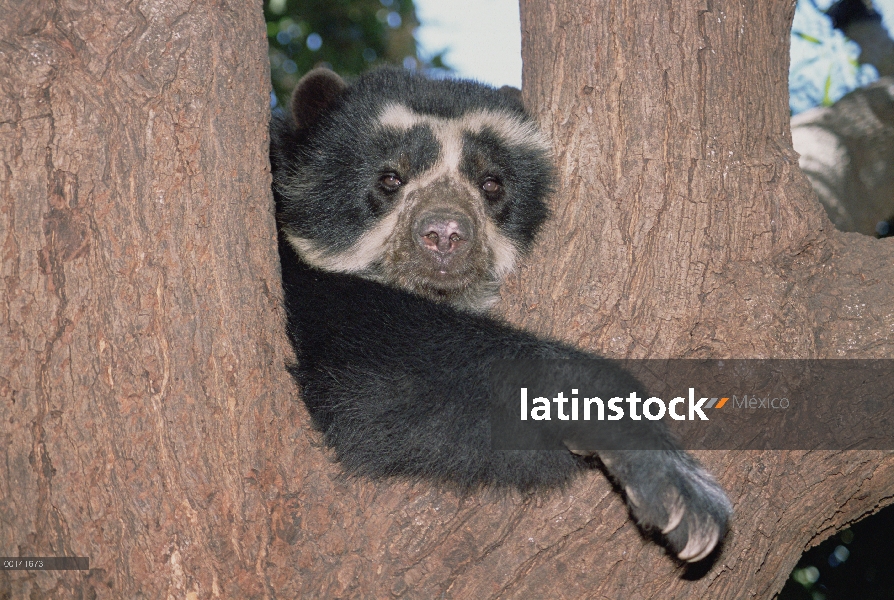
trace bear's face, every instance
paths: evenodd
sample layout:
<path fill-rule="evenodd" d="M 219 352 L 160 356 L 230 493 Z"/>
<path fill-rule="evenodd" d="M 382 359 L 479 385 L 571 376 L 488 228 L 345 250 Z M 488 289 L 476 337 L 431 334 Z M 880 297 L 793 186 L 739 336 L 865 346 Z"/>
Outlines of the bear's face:
<path fill-rule="evenodd" d="M 500 283 L 522 253 L 527 251 L 547 214 L 545 198 L 550 189 L 552 173 L 548 144 L 513 94 L 468 81 L 433 81 L 392 69 L 368 73 L 349 88 L 332 72 L 317 70 L 302 78 L 293 98 L 293 124 L 274 128 L 279 150 L 273 161 L 280 222 L 287 240 L 307 263 L 322 270 L 351 273 L 401 288 L 434 301 L 479 311 L 495 300 Z"/>

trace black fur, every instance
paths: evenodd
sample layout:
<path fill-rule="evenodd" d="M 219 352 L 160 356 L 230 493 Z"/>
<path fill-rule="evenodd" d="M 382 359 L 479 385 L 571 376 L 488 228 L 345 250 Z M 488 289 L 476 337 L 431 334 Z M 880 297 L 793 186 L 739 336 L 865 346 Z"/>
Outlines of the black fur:
<path fill-rule="evenodd" d="M 602 365 L 593 380 L 604 398 L 641 389 L 632 377 L 612 363 L 556 342 L 541 339 L 490 318 L 454 308 L 476 299 L 438 295 L 440 276 L 424 269 L 428 250 L 423 242 L 409 243 L 407 270 L 416 271 L 413 287 L 388 279 L 389 263 L 406 254 L 388 248 L 357 268 L 352 252 L 363 235 L 383 223 L 391 211 L 412 210 L 417 198 L 436 198 L 439 207 L 456 195 L 459 215 L 468 215 L 480 253 L 498 255 L 494 249 L 507 240 L 520 255 L 526 251 L 547 214 L 545 200 L 553 177 L 547 151 L 494 124 L 462 132 L 462 155 L 447 176 L 433 179 L 427 187 L 401 191 L 447 160 L 439 120 L 384 128 L 379 120 L 386 107 L 398 103 L 416 114 L 454 121 L 482 109 L 514 123 L 531 124 L 516 95 L 467 81 L 433 81 L 403 71 L 381 70 L 366 75 L 345 89 L 330 75 L 316 71 L 300 82 L 296 98 L 310 107 L 293 106 L 293 118 L 283 117 L 273 123 L 271 157 L 281 237 L 280 248 L 289 333 L 298 358 L 292 369 L 314 423 L 347 471 L 375 478 L 394 476 L 450 483 L 465 489 L 495 485 L 530 490 L 562 485 L 592 464 L 581 458 L 596 453 L 571 425 L 554 444 L 572 451 L 492 451 L 490 436 L 489 372 L 492 361 L 505 358 L 592 359 Z M 663 530 L 668 546 L 685 561 L 703 559 L 724 536 L 732 509 L 722 490 L 692 458 L 676 448 L 664 427 L 651 421 L 631 425 L 624 435 L 649 434 L 665 450 L 597 452 L 610 475 L 624 489 L 632 514 L 645 530 Z M 453 256 L 449 250 L 442 272 L 462 271 L 470 286 L 500 282 L 491 258 Z M 418 231 L 403 232 L 396 218 L 391 237 L 412 239 Z M 465 273 L 465 263 L 478 260 L 485 267 Z M 487 225 L 495 229 L 485 240 L 481 229 Z M 393 190 L 392 174 L 401 183 Z M 428 287 L 415 284 L 429 278 Z"/>

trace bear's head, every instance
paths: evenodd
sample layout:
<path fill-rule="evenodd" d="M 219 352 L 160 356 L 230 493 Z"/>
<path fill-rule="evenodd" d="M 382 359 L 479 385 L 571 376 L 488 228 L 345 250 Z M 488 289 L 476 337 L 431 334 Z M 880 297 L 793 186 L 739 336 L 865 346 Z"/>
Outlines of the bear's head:
<path fill-rule="evenodd" d="M 519 91 L 512 88 L 495 89 L 475 82 L 459 80 L 434 80 L 403 70 L 387 68 L 365 74 L 349 85 L 330 70 L 316 69 L 301 79 L 293 95 L 290 115 L 281 115 L 274 124 L 272 161 L 279 222 L 285 238 L 307 264 L 323 270 L 353 274 L 410 291 L 425 298 L 468 310 L 483 310 L 496 299 L 500 283 L 530 247 L 548 212 L 545 200 L 552 187 L 553 171 L 548 142 L 522 107 Z"/>

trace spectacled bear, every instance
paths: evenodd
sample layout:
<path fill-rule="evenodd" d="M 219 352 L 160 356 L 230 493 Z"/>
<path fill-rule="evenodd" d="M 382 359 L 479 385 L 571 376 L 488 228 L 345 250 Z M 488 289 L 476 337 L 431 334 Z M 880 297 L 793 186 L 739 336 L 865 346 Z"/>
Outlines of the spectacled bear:
<path fill-rule="evenodd" d="M 555 441 L 566 451 L 496 451 L 490 441 L 489 367 L 498 359 L 592 359 L 597 367 L 592 380 L 602 398 L 642 388 L 629 374 L 615 364 L 554 341 L 539 338 L 482 314 L 497 297 L 500 283 L 531 246 L 548 213 L 546 202 L 554 177 L 549 144 L 521 104 L 518 90 L 493 88 L 466 80 L 434 80 L 403 70 L 388 68 L 368 72 L 349 85 L 329 70 L 317 69 L 302 78 L 293 95 L 290 114 L 277 116 L 271 126 L 271 153 L 288 329 L 298 360 L 291 368 L 313 421 L 347 472 L 377 478 L 393 476 L 452 484 L 464 489 L 491 486 L 534 490 L 562 485 L 594 464 L 582 457 L 596 454 L 610 476 L 621 486 L 632 515 L 644 530 L 661 532 L 667 546 L 683 561 L 698 561 L 709 555 L 725 534 L 732 507 L 722 489 L 696 461 L 677 447 L 660 422 L 638 422 L 628 435 L 645 432 L 660 441 L 661 450 L 604 450 L 584 440 L 573 425 Z"/>

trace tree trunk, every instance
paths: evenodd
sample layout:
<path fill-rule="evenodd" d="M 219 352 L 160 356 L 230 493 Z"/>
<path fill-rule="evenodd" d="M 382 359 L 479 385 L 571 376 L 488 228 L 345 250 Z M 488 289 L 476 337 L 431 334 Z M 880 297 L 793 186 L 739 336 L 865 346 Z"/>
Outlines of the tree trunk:
<path fill-rule="evenodd" d="M 0 571 L 0 598 L 180 598 L 194 590 L 201 598 L 262 596 L 268 590 L 261 574 L 270 534 L 267 502 L 277 478 L 290 473 L 303 437 L 303 416 L 291 400 L 296 390 L 282 367 L 290 353 L 283 332 L 275 229 L 269 187 L 266 129 L 269 113 L 269 77 L 260 4 L 221 6 L 156 1 L 84 3 L 38 1 L 0 4 L 0 116 L 2 289 L 0 296 L 0 556 L 89 556 L 91 571 Z"/>
<path fill-rule="evenodd" d="M 684 575 L 659 547 L 641 538 L 609 484 L 599 475 L 583 478 L 566 491 L 540 496 L 481 494 L 462 497 L 435 487 L 346 479 L 321 446 L 282 366 L 290 359 L 283 330 L 266 151 L 268 76 L 260 5 L 105 2 L 100 5 L 37 2 L 0 5 L 0 83 L 2 287 L 0 291 L 0 453 L 0 556 L 89 556 L 91 571 L 0 571 L 0 596 L 41 598 L 550 597 L 770 597 L 782 584 L 803 549 L 894 498 L 894 457 L 884 453 L 706 452 L 700 456 L 730 492 L 738 512 L 725 550 L 709 572 Z M 888 357 L 893 330 L 892 243 L 833 231 L 798 168 L 787 127 L 787 38 L 793 7 L 784 2 L 758 8 L 722 3 L 558 0 L 522 3 L 526 99 L 554 140 L 562 178 L 553 219 L 534 258 L 504 293 L 504 314 L 523 326 L 617 357 Z"/>
<path fill-rule="evenodd" d="M 562 179 L 552 218 L 529 266 L 504 291 L 504 307 L 513 322 L 616 357 L 891 358 L 894 323 L 894 243 L 834 231 L 797 164 L 788 127 L 788 48 L 793 3 L 676 2 L 672 3 L 522 0 L 524 98 L 553 139 Z M 613 525 L 594 517 L 602 532 L 589 538 L 613 551 L 587 564 L 587 581 L 563 592 L 569 597 L 652 597 L 769 598 L 779 590 L 804 549 L 894 500 L 894 455 L 878 452 L 702 452 L 699 456 L 720 478 L 737 507 L 732 533 L 714 567 L 697 581 L 681 578 L 653 546 L 639 546 L 634 531 L 610 537 Z M 570 556 L 542 566 L 539 585 L 528 578 L 525 594 L 546 593 L 552 582 L 565 581 L 560 564 L 571 562 Z M 613 549 L 637 547 L 635 560 Z M 576 523 L 591 536 L 592 521 Z"/>

